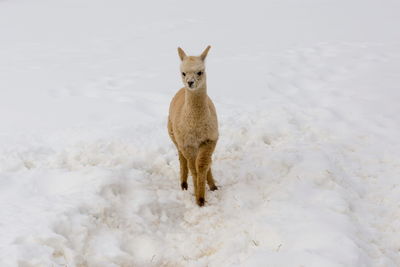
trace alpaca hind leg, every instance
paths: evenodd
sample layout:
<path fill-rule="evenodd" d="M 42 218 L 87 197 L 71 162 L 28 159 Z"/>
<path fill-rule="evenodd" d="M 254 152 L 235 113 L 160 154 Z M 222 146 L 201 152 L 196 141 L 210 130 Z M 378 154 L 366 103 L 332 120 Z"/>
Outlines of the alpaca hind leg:
<path fill-rule="evenodd" d="M 214 181 L 211 169 L 211 167 L 210 167 L 207 173 L 207 182 L 209 187 L 211 191 L 214 191 L 218 189 L 219 188 L 215 185 L 215 181 Z"/>
<path fill-rule="evenodd" d="M 181 186 L 182 190 L 187 190 L 188 188 L 187 180 L 188 176 L 188 166 L 186 158 L 183 155 L 179 150 L 180 173 L 180 178 Z"/>

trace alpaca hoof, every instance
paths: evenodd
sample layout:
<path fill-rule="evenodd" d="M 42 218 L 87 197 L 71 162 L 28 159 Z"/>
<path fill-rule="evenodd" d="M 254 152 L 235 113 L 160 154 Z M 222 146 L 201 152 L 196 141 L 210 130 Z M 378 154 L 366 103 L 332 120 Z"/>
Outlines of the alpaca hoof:
<path fill-rule="evenodd" d="M 215 184 L 214 186 L 211 186 L 210 189 L 212 191 L 218 190 L 218 188 Z"/>
<path fill-rule="evenodd" d="M 205 202 L 205 199 L 203 198 L 199 198 L 197 202 L 197 203 L 200 207 L 204 206 Z"/>
<path fill-rule="evenodd" d="M 187 182 L 182 182 L 181 185 L 182 190 L 187 190 L 188 189 L 188 185 Z"/>

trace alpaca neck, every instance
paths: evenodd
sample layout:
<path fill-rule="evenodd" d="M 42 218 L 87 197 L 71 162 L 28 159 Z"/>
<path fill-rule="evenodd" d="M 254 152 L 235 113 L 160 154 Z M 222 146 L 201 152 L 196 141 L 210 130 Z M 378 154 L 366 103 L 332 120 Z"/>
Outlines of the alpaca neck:
<path fill-rule="evenodd" d="M 191 90 L 186 88 L 185 95 L 185 108 L 190 111 L 197 112 L 195 113 L 205 110 L 207 98 L 207 90 L 206 86 L 204 86 L 193 91 Z"/>

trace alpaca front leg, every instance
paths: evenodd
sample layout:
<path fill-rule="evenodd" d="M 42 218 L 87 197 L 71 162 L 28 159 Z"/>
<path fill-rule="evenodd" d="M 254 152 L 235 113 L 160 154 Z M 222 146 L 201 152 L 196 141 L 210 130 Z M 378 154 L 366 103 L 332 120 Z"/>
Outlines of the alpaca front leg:
<path fill-rule="evenodd" d="M 188 167 L 187 160 L 179 150 L 180 173 L 180 178 L 181 186 L 182 190 L 187 190 L 188 188 L 187 180 L 188 176 Z"/>
<path fill-rule="evenodd" d="M 205 200 L 205 189 L 206 173 L 208 172 L 200 171 L 202 172 L 198 173 L 197 181 L 197 185 L 196 200 L 198 205 L 200 206 L 204 206 Z"/>
<path fill-rule="evenodd" d="M 197 189 L 196 198 L 198 206 L 203 206 L 205 202 L 205 184 L 208 177 L 208 173 L 210 169 L 211 161 L 211 157 L 213 152 L 215 148 L 216 143 L 215 141 L 207 140 L 200 145 L 199 152 L 197 156 L 196 162 L 197 178 Z"/>
<path fill-rule="evenodd" d="M 193 179 L 194 191 L 196 195 L 197 193 L 197 177 L 196 162 L 197 148 L 193 146 L 187 146 L 180 150 L 181 152 L 182 150 L 182 154 L 187 161 L 187 166 L 188 166 Z"/>
<path fill-rule="evenodd" d="M 188 159 L 187 162 L 189 166 L 190 171 L 192 175 L 193 180 L 194 192 L 197 197 L 197 191 L 198 185 L 197 180 L 198 174 L 197 176 L 196 164 L 195 159 Z"/>

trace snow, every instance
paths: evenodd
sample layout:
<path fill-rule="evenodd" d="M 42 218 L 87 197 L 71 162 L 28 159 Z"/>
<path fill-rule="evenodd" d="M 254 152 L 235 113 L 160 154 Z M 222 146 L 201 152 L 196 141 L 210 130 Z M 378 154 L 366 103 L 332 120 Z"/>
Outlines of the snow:
<path fill-rule="evenodd" d="M 245 2 L 223 1 L 180 2 L 174 0 L 142 3 L 131 1 L 4 0 L 0 2 L 0 266 L 317 266 L 400 266 L 400 146 L 398 139 L 400 132 L 400 40 L 398 30 L 400 4 L 396 1 L 337 1 L 323 0 Z M 166 123 L 169 101 L 180 86 L 177 46 L 183 47 L 188 54 L 199 54 L 208 44 L 212 45 L 207 61 L 208 91 L 217 108 L 220 126 L 220 138 L 213 159 L 214 175 L 220 190 L 206 193 L 206 206 L 201 208 L 195 204 L 191 182 L 187 192 L 180 189 L 178 155 L 167 134 Z"/>

